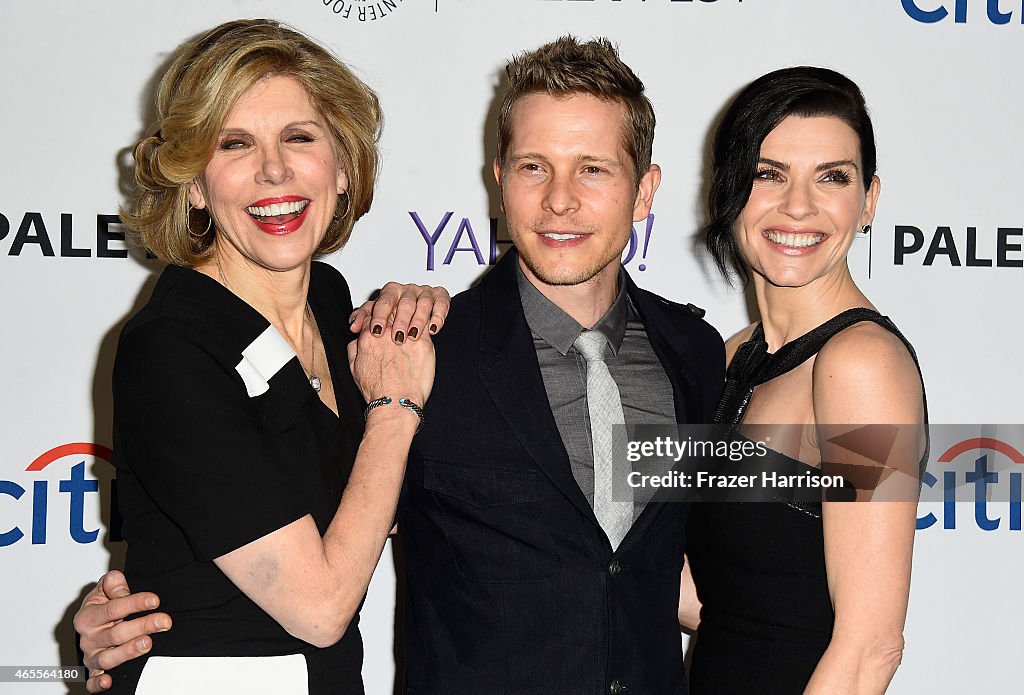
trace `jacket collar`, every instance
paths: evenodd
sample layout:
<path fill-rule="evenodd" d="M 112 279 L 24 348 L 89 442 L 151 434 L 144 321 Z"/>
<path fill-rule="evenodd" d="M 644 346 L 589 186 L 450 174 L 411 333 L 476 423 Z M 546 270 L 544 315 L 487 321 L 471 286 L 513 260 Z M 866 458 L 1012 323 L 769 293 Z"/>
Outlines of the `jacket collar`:
<path fill-rule="evenodd" d="M 482 318 L 481 322 L 479 378 L 502 416 L 540 470 L 552 483 L 585 517 L 600 528 L 593 511 L 572 474 L 569 460 L 549 404 L 530 330 L 525 319 L 516 276 L 518 254 L 511 248 L 480 282 Z"/>
<path fill-rule="evenodd" d="M 479 377 L 499 411 L 538 467 L 583 516 L 600 530 L 600 525 L 573 475 L 566 451 L 550 408 L 530 330 L 524 315 L 517 279 L 518 254 L 513 247 L 480 282 L 482 316 L 481 321 Z M 628 274 L 624 273 L 627 292 L 643 321 L 648 338 L 672 385 L 677 423 L 698 423 L 704 420 L 695 367 L 686 354 L 690 340 L 680 328 L 685 322 L 671 302 L 637 287 Z M 645 530 L 667 505 L 656 503 L 670 499 L 671 491 L 667 488 L 659 491 L 634 523 L 616 552 L 622 552 L 645 535 Z"/>

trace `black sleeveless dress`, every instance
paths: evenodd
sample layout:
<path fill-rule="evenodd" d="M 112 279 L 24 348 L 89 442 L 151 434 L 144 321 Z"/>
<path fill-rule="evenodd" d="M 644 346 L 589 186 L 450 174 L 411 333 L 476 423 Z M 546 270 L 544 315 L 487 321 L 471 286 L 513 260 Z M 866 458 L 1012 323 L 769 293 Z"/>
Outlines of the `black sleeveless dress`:
<path fill-rule="evenodd" d="M 703 608 L 690 674 L 690 695 L 800 695 L 830 641 L 834 616 L 826 578 L 820 490 L 758 502 L 706 502 L 692 505 L 687 534 L 687 553 Z M 733 357 L 716 419 L 729 439 L 742 438 L 737 431 L 754 388 L 795 368 L 817 353 L 833 335 L 858 322 L 871 321 L 898 335 L 918 364 L 912 347 L 888 318 L 868 309 L 856 308 L 842 313 L 769 355 L 760 324 Z M 819 469 L 770 449 L 759 465 L 786 475 L 799 474 L 822 475 Z"/>

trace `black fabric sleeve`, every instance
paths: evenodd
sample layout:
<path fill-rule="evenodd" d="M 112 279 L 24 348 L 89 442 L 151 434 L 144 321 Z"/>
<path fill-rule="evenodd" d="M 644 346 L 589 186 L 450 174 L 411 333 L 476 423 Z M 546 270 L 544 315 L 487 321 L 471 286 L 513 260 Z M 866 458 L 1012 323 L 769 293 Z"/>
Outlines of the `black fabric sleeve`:
<path fill-rule="evenodd" d="M 269 393 L 250 399 L 238 374 L 216 347 L 186 323 L 162 317 L 137 327 L 121 339 L 114 374 L 114 398 L 123 459 L 157 507 L 181 529 L 198 560 L 211 560 L 297 520 L 309 512 L 309 501 L 298 487 L 295 467 L 303 464 L 281 455 L 287 448 L 274 445 L 274 438 L 289 430 L 288 420 L 302 417 L 301 407 L 290 407 L 273 428 L 266 427 L 266 399 L 273 398 L 274 380 L 283 377 L 291 362 L 272 379 Z"/>

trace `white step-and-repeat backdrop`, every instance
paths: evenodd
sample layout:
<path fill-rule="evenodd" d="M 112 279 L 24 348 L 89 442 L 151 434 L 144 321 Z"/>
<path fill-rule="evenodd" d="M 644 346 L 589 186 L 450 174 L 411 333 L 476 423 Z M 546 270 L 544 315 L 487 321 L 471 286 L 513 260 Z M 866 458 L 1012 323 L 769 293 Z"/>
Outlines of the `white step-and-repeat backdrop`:
<path fill-rule="evenodd" d="M 696 248 L 703 166 L 710 125 L 732 94 L 752 78 L 780 66 L 815 63 L 843 71 L 862 86 L 874 115 L 883 187 L 873 234 L 854 243 L 850 263 L 861 287 L 917 346 L 926 378 L 933 423 L 969 423 L 975 427 L 938 429 L 926 489 L 933 501 L 921 505 L 905 657 L 891 693 L 1019 693 L 1022 602 L 1021 472 L 1024 423 L 1021 300 L 1024 283 L 1024 196 L 1021 192 L 1024 37 L 1024 8 L 1019 0 L 295 0 L 163 0 L 155 2 L 7 0 L 0 10 L 0 286 L 4 324 L 0 382 L 0 665 L 64 665 L 75 661 L 70 620 L 86 587 L 124 554 L 110 515 L 112 485 L 109 381 L 117 332 L 150 291 L 159 265 L 126 246 L 116 215 L 124 184 L 126 149 L 150 120 L 152 86 L 169 52 L 189 36 L 229 18 L 267 16 L 285 20 L 331 47 L 380 93 L 385 113 L 384 164 L 373 210 L 360 222 L 348 247 L 329 260 L 343 270 L 359 299 L 390 278 L 465 289 L 507 245 L 489 169 L 494 145 L 495 87 L 507 56 L 567 33 L 610 36 L 648 87 L 659 118 L 654 157 L 665 173 L 651 219 L 640 225 L 623 261 L 639 283 L 663 295 L 707 308 L 710 321 L 726 336 L 752 320 L 744 293 L 721 282 Z M 386 551 L 363 610 L 367 686 L 370 693 L 392 692 L 394 579 L 391 551 Z M 0 684 L 0 693 L 74 693 L 82 686 Z"/>

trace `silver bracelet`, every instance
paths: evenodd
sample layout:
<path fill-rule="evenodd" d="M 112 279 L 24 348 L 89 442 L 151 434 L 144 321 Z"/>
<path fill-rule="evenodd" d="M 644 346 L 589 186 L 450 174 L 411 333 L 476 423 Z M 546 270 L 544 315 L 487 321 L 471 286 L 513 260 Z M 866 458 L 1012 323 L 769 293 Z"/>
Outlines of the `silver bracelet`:
<path fill-rule="evenodd" d="M 416 431 L 418 433 L 425 423 L 425 417 L 423 409 L 418 405 L 407 398 L 399 398 L 398 405 L 410 411 L 416 415 L 419 421 Z M 371 410 L 377 407 L 391 404 L 394 400 L 389 396 L 384 396 L 373 400 L 368 403 L 364 411 L 364 422 L 367 418 Z"/>

